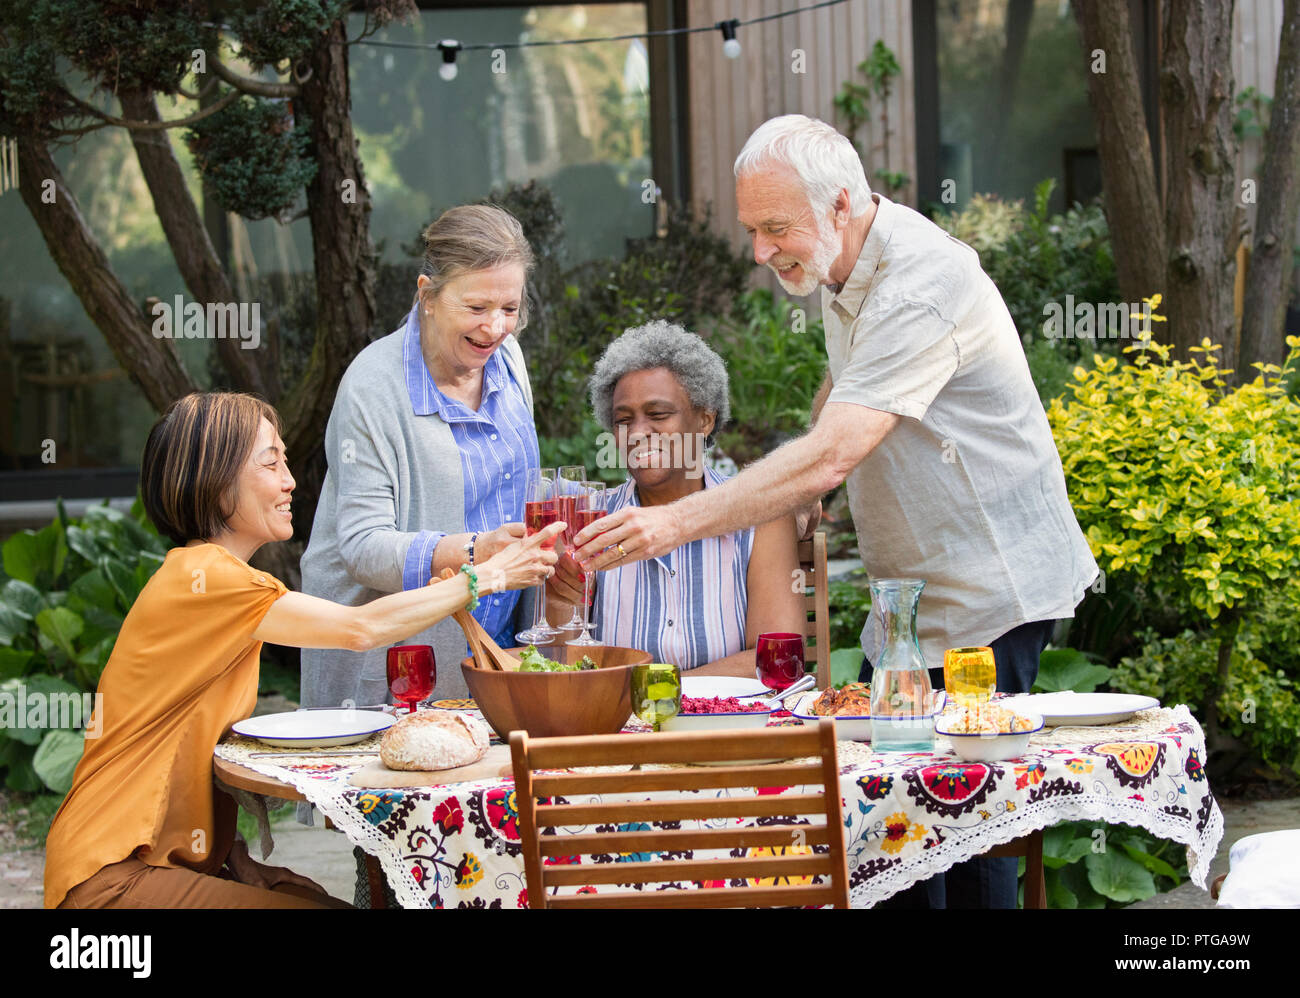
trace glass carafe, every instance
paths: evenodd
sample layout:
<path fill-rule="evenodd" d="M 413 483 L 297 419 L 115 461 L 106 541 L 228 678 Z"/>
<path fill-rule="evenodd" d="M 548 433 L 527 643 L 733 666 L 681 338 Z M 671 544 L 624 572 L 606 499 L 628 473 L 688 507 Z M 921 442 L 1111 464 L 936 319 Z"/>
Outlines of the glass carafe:
<path fill-rule="evenodd" d="M 873 666 L 871 689 L 873 749 L 877 751 L 922 751 L 933 749 L 933 718 L 934 698 L 927 668 L 917 637 L 917 605 L 926 581 L 919 579 L 874 579 L 869 583 L 873 608 L 883 629 L 884 645 Z"/>

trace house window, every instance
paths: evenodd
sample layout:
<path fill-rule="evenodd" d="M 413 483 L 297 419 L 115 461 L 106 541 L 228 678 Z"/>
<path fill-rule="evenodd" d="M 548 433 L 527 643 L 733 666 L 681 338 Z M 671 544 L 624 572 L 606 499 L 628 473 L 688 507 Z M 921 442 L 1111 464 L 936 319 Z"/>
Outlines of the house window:
<path fill-rule="evenodd" d="M 1057 181 L 1049 209 L 1059 211 L 1075 201 L 1086 202 L 1101 192 L 1100 172 L 1086 75 L 1090 68 L 1070 5 L 1060 0 L 916 0 L 913 7 L 917 64 L 918 155 L 922 204 L 961 208 L 975 193 L 995 194 L 1007 199 L 1032 200 L 1035 185 L 1047 177 Z M 1141 3 L 1133 3 L 1133 20 L 1139 64 L 1146 85 L 1152 54 L 1145 52 L 1148 27 Z M 942 197 L 946 189 L 955 195 L 955 201 Z"/>
<path fill-rule="evenodd" d="M 652 233 L 656 206 L 644 198 L 648 183 L 680 197 L 673 181 L 681 152 L 658 138 L 673 135 L 663 78 L 673 72 L 673 55 L 662 42 L 635 37 L 597 44 L 563 45 L 460 53 L 456 80 L 441 80 L 437 50 L 355 45 L 349 50 L 352 116 L 371 196 L 370 234 L 385 264 L 410 268 L 410 301 L 418 260 L 406 252 L 426 224 L 448 207 L 484 198 L 493 188 L 536 180 L 552 188 L 563 214 L 569 263 L 623 254 L 626 239 Z M 17 193 L 0 198 L 0 249 L 9 279 L 0 291 L 0 373 L 6 388 L 0 423 L 0 500 L 132 494 L 141 445 L 156 415 L 115 359 L 46 251 L 41 235 Z M 136 299 L 190 297 L 176 269 L 125 131 L 104 128 L 55 153 L 115 271 Z M 425 2 L 413 24 L 394 23 L 370 39 L 431 43 L 451 37 L 464 43 L 540 41 L 641 34 L 668 26 L 679 12 L 639 2 L 458 7 Z M 311 342 L 292 334 L 292 316 L 310 308 L 312 260 L 309 222 L 247 221 L 207 206 L 204 215 L 241 299 L 261 301 L 289 317 L 281 350 L 308 350 Z M 207 386 L 212 342 L 176 340 L 187 367 L 200 385 Z M 183 165 L 190 159 L 177 131 L 168 134 Z M 365 18 L 352 15 L 348 37 L 361 36 Z M 651 75 L 656 78 L 656 127 L 651 129 Z M 164 117 L 190 112 L 162 102 Z M 46 459 L 52 439 L 57 459 Z"/>

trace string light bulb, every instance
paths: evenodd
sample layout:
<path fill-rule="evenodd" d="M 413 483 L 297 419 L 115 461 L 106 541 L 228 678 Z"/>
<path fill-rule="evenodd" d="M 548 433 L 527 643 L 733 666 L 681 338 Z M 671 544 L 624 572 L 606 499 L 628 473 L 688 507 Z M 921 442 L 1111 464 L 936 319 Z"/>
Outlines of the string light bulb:
<path fill-rule="evenodd" d="M 439 68 L 439 75 L 445 81 L 454 80 L 458 74 L 458 69 L 456 63 L 456 56 L 461 47 L 458 41 L 445 39 L 438 43 L 438 47 L 442 54 L 442 64 Z"/>
<path fill-rule="evenodd" d="M 724 56 L 731 59 L 735 59 L 739 57 L 742 51 L 740 43 L 736 38 L 736 29 L 740 23 L 739 19 L 732 19 L 718 22 L 715 26 L 721 31 L 724 40 L 722 48 Z"/>

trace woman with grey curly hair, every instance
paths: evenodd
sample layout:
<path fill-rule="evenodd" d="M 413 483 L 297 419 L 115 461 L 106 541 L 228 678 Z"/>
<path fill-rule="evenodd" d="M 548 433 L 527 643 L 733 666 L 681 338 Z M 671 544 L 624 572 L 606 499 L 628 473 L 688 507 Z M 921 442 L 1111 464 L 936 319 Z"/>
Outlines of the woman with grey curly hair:
<path fill-rule="evenodd" d="M 662 557 L 613 568 L 598 575 L 593 605 L 595 633 L 604 643 L 649 651 L 653 658 L 697 673 L 754 677 L 757 635 L 767 632 L 802 632 L 804 618 L 799 596 L 789 584 L 798 567 L 794 518 L 783 517 L 735 533 L 688 543 Z M 723 360 L 698 336 L 673 323 L 657 320 L 627 330 L 606 349 L 591 378 L 590 395 L 596 418 L 614 437 L 621 464 L 629 470 L 630 480 L 610 493 L 607 510 L 665 504 L 724 482 L 727 478 L 705 465 L 703 452 L 729 417 L 729 381 Z M 556 569 L 581 592 L 581 575 L 572 559 L 564 558 Z M 569 609 L 558 603 L 551 612 L 554 620 L 563 620 Z"/>

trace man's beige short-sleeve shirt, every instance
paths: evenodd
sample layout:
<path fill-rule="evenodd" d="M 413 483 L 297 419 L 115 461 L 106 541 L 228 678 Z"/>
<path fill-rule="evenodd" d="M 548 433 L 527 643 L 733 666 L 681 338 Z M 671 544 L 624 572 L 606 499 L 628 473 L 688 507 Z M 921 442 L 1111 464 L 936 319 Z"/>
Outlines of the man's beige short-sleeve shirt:
<path fill-rule="evenodd" d="M 940 667 L 945 648 L 987 644 L 1023 622 L 1069 617 L 1099 571 L 1069 504 L 1060 460 L 1013 321 L 995 285 L 981 269 L 976 252 L 913 210 L 873 194 L 879 207 L 855 268 L 838 292 L 822 288 L 822 307 L 832 389 L 827 402 L 860 404 L 904 417 L 846 480 L 863 563 L 872 577 L 920 577 L 928 582 L 919 603 L 918 633 L 928 666 Z M 873 661 L 881 640 L 874 614 L 862 633 L 864 651 Z"/>

